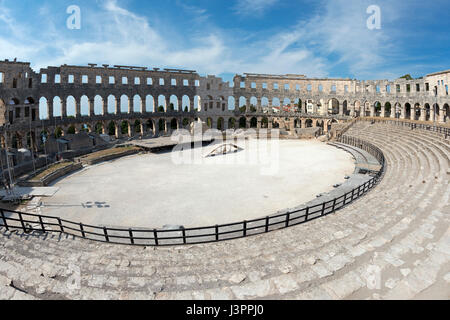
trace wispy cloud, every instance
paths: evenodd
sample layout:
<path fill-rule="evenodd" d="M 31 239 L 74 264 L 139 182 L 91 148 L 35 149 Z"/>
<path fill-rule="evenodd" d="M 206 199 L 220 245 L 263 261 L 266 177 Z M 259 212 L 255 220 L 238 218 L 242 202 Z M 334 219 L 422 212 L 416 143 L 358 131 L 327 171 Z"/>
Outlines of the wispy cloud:
<path fill-rule="evenodd" d="M 268 9 L 278 2 L 278 0 L 237 0 L 237 2 L 234 8 L 235 13 L 244 16 L 249 16 L 251 15 L 256 16 L 260 16 L 265 13 Z"/>

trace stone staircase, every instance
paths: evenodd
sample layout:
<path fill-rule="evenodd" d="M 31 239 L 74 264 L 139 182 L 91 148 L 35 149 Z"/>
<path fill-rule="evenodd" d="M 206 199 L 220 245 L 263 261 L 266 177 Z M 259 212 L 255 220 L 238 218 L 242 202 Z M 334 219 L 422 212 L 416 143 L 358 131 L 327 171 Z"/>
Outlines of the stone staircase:
<path fill-rule="evenodd" d="M 358 122 L 345 134 L 363 139 L 377 146 L 384 152 L 387 163 L 385 177 L 374 190 L 337 213 L 305 224 L 266 234 L 227 242 L 190 246 L 155 248 L 130 247 L 93 242 L 57 234 L 28 234 L 0 230 L 0 299 L 275 299 L 450 299 L 450 248 L 449 161 L 450 147 L 447 141 L 434 134 L 419 130 L 411 130 L 389 125 Z"/>

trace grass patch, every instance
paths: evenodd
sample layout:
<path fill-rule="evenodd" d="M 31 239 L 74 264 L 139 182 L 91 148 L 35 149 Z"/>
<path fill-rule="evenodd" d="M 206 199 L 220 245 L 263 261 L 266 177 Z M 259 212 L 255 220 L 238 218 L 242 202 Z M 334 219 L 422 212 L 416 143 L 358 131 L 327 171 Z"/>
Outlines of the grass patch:
<path fill-rule="evenodd" d="M 44 178 L 48 175 L 60 169 L 65 168 L 72 165 L 74 163 L 70 162 L 62 162 L 64 163 L 60 163 L 52 165 L 48 168 L 36 176 L 31 179 L 30 181 L 39 181 Z"/>
<path fill-rule="evenodd" d="M 122 147 L 111 149 L 104 150 L 93 153 L 83 157 L 81 158 L 84 160 L 90 161 L 98 159 L 106 156 L 115 155 L 120 155 L 120 154 L 135 150 L 140 152 L 140 148 L 134 146 L 131 146 L 127 147 Z"/>

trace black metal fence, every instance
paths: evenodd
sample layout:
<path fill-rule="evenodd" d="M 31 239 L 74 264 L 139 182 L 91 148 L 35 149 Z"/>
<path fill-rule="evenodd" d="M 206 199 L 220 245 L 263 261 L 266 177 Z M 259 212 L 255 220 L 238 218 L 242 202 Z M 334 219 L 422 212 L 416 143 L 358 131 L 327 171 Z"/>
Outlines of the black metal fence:
<path fill-rule="evenodd" d="M 173 230 L 144 229 L 136 228 L 114 228 L 95 226 L 69 221 L 61 218 L 0 209 L 0 226 L 8 230 L 21 230 L 27 233 L 38 232 L 47 233 L 51 232 L 67 234 L 86 239 L 110 243 L 147 246 L 162 246 L 192 244 L 208 243 L 240 238 L 261 234 L 305 223 L 333 213 L 358 199 L 375 187 L 380 180 L 384 172 L 385 160 L 383 153 L 375 146 L 357 138 L 345 136 L 340 138 L 340 142 L 355 146 L 364 150 L 376 157 L 382 166 L 380 171 L 368 181 L 341 196 L 319 204 L 294 211 L 262 218 L 235 223 L 196 228 L 189 228 Z"/>

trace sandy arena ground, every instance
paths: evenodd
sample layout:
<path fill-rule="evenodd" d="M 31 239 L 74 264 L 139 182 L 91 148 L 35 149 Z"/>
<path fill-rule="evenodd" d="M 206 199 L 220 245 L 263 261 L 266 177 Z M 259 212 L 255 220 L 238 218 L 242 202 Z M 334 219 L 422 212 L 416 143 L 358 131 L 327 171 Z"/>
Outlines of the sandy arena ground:
<path fill-rule="evenodd" d="M 331 190 L 334 184 L 345 182 L 344 177 L 354 172 L 354 160 L 350 154 L 316 141 L 281 140 L 278 147 L 273 147 L 272 157 L 267 156 L 267 150 L 260 151 L 260 162 L 251 164 L 248 160 L 258 153 L 244 151 L 229 155 L 210 158 L 197 157 L 203 164 L 175 164 L 172 157 L 191 155 L 190 150 L 173 153 L 136 155 L 90 167 L 60 180 L 53 184 L 61 189 L 51 198 L 43 198 L 42 214 L 62 217 L 66 219 L 87 224 L 112 226 L 161 228 L 165 225 L 182 225 L 186 227 L 204 226 L 249 220 L 273 214 L 280 210 L 297 206 L 314 198 L 317 194 Z M 204 155 L 213 149 L 210 146 L 199 151 Z M 256 150 L 247 146 L 241 144 L 247 150 Z"/>

